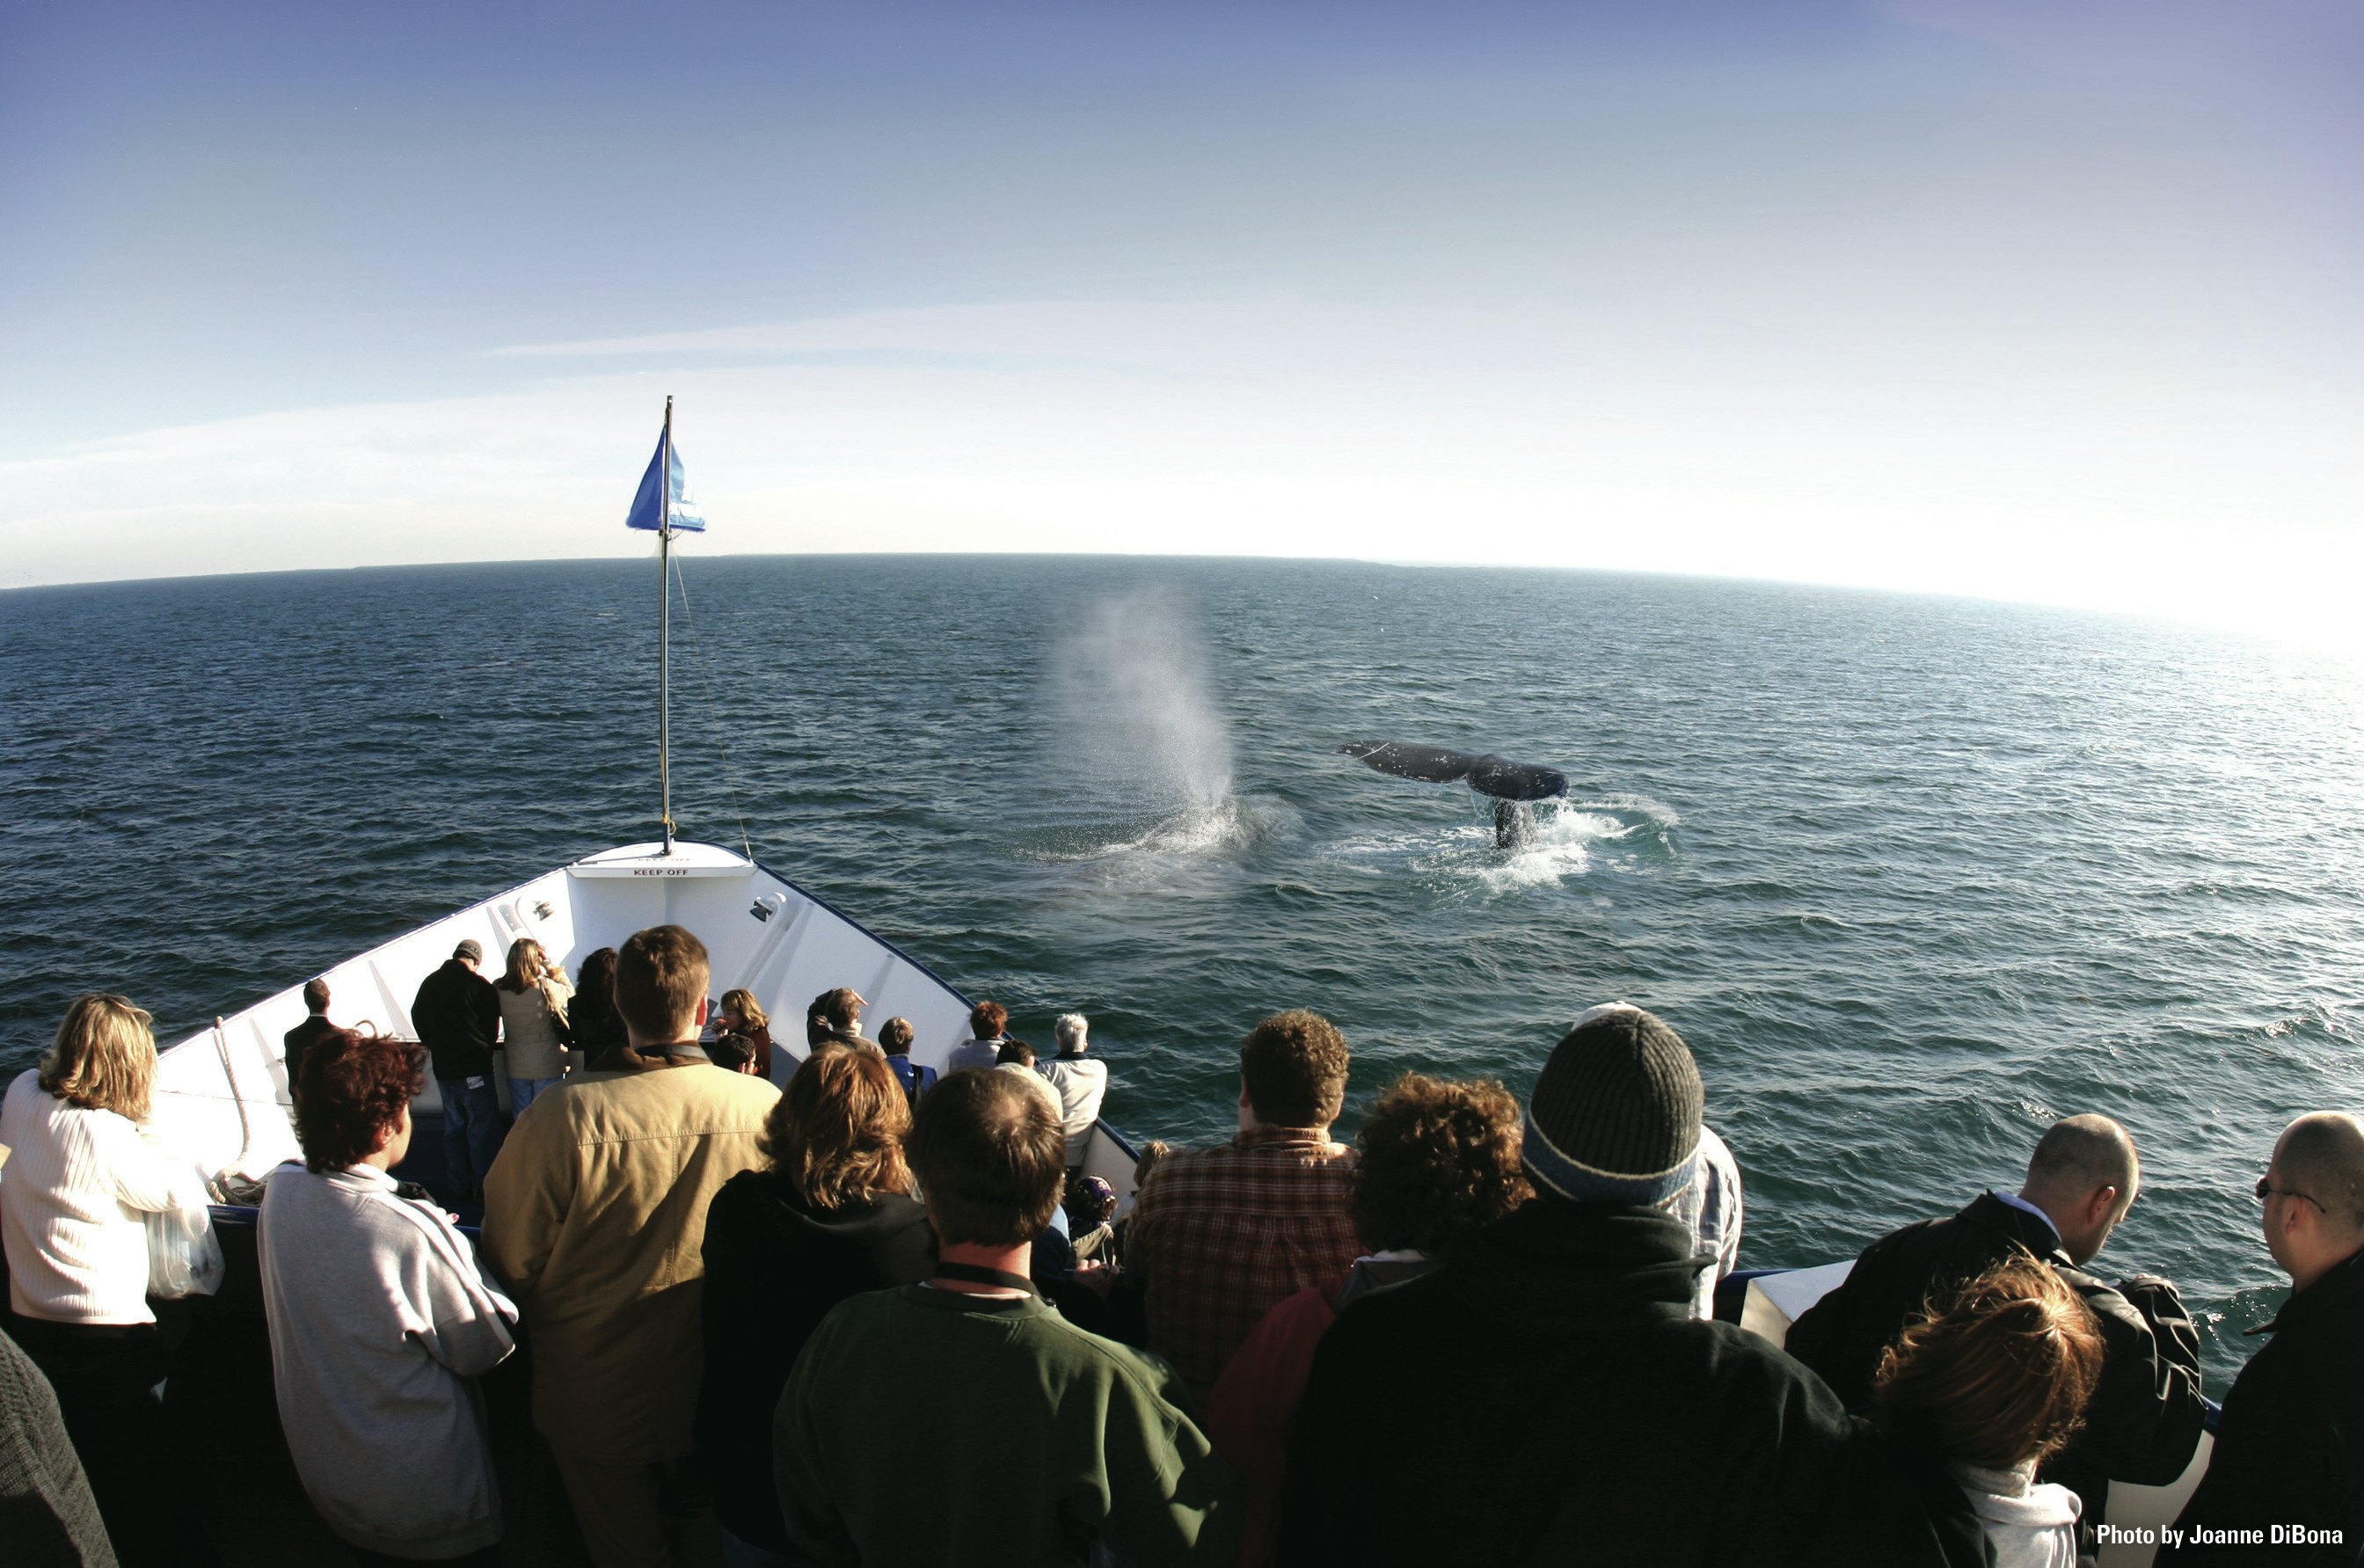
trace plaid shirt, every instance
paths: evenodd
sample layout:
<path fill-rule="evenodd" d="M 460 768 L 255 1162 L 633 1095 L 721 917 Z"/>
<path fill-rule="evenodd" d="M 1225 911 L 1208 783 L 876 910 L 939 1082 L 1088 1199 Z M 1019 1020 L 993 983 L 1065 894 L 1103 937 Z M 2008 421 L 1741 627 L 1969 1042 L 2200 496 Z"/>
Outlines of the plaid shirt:
<path fill-rule="evenodd" d="M 1348 1213 L 1353 1151 L 1313 1129 L 1263 1128 L 1241 1132 L 1226 1146 L 1172 1154 L 1154 1168 L 1137 1195 L 1126 1242 L 1126 1267 L 1145 1281 L 1148 1347 L 1171 1360 L 1201 1404 L 1229 1358 L 1270 1307 L 1303 1288 L 1335 1284 L 1363 1252 Z"/>
<path fill-rule="evenodd" d="M 1713 1318 L 1715 1285 L 1736 1268 L 1744 1218 L 1740 1171 L 1729 1148 L 1712 1129 L 1701 1127 L 1700 1172 L 1694 1182 L 1670 1205 L 1670 1212 L 1689 1228 L 1699 1251 L 1717 1254 L 1715 1265 L 1701 1270 L 1697 1278 L 1691 1317 L 1703 1319 Z"/>

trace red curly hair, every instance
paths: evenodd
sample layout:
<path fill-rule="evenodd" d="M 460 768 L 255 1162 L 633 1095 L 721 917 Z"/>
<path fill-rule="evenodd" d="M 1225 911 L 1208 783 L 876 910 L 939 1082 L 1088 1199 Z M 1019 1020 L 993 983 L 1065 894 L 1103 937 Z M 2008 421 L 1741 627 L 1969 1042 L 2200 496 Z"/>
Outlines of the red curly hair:
<path fill-rule="evenodd" d="M 1521 1167 L 1522 1123 L 1519 1104 L 1498 1080 L 1448 1082 L 1408 1072 L 1390 1085 L 1369 1109 L 1358 1136 L 1350 1211 L 1359 1240 L 1372 1250 L 1409 1249 L 1437 1254 L 1460 1235 L 1500 1218 L 1533 1195 Z"/>
<path fill-rule="evenodd" d="M 356 1165 L 379 1148 L 382 1134 L 397 1124 L 405 1108 L 424 1086 L 427 1068 L 426 1049 L 419 1043 L 380 1035 L 368 1029 L 340 1029 L 321 1038 L 304 1054 L 295 1092 L 296 1129 L 307 1169 L 317 1173 Z"/>

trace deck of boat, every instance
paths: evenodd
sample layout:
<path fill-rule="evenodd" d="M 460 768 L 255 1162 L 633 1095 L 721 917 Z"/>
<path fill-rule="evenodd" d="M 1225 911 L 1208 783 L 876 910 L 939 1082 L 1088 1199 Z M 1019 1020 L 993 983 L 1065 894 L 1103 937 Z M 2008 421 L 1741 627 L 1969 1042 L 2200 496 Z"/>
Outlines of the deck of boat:
<path fill-rule="evenodd" d="M 862 990 L 877 1019 L 899 1013 L 916 1026 L 913 1059 L 937 1067 L 967 1032 L 968 999 L 915 959 L 811 894 L 746 858 L 711 845 L 634 845 L 588 856 L 404 934 L 327 970 L 335 1021 L 413 1036 L 408 1006 L 418 984 L 466 938 L 480 943 L 493 974 L 511 940 L 530 935 L 572 973 L 593 948 L 619 945 L 634 929 L 672 921 L 697 931 L 710 951 L 716 991 L 743 984 L 782 1022 L 774 1076 L 783 1082 L 802 1058 L 800 1021 L 812 996 L 841 984 Z M 256 1209 L 216 1207 L 229 1273 L 217 1296 L 162 1305 L 161 1319 L 182 1342 L 164 1402 L 181 1451 L 201 1456 L 207 1483 L 198 1527 L 233 1568 L 335 1568 L 352 1560 L 305 1497 L 279 1422 L 256 1255 Z M 300 980 L 164 1050 L 158 1069 L 155 1123 L 162 1140 L 202 1169 L 261 1174 L 298 1152 L 291 1120 L 281 1037 L 305 1016 Z M 531 1324 L 520 1328 L 519 1353 L 482 1380 L 506 1519 L 505 1560 L 519 1568 L 587 1563 L 556 1469 L 530 1418 Z M 396 1173 L 451 1198 L 443 1171 L 440 1098 L 431 1081 L 415 1104 L 412 1151 Z M 1134 1152 L 1105 1122 L 1096 1130 L 1086 1166 L 1130 1196 Z M 480 1211 L 454 1203 L 466 1229 Z"/>
<path fill-rule="evenodd" d="M 783 1083 L 801 1057 L 795 1027 L 812 995 L 848 984 L 870 997 L 874 1018 L 902 1014 L 917 1027 L 912 1059 L 937 1067 L 965 1035 L 969 1000 L 922 964 L 808 893 L 747 859 L 713 846 L 644 844 L 589 856 L 391 940 L 328 971 L 334 1019 L 410 1036 L 409 999 L 463 937 L 480 942 L 493 972 L 510 941 L 530 935 L 572 972 L 593 948 L 616 945 L 642 927 L 672 920 L 697 931 L 711 951 L 716 990 L 746 985 L 780 1021 L 773 1075 Z M 168 1329 L 185 1337 L 164 1403 L 185 1452 L 202 1455 L 209 1479 L 201 1527 L 232 1568 L 345 1564 L 351 1556 L 314 1513 L 297 1479 L 278 1418 L 256 1255 L 255 1209 L 215 1210 L 229 1271 L 218 1295 L 165 1306 Z M 171 1047 L 159 1063 L 156 1122 L 166 1140 L 206 1170 L 260 1173 L 296 1154 L 280 1037 L 305 1016 L 299 983 Z M 557 1472 L 530 1415 L 530 1323 L 520 1329 L 519 1353 L 482 1380 L 506 1518 L 505 1560 L 518 1568 L 587 1562 Z M 1729 1314 L 1779 1343 L 1789 1321 L 1845 1273 L 1838 1266 L 1733 1281 Z M 412 1151 L 397 1173 L 445 1196 L 440 1101 L 431 1081 L 416 1104 Z M 2190 1473 L 2173 1489 L 2133 1488 L 2111 1498 L 2113 1522 L 2169 1521 L 2206 1462 L 2206 1443 Z M 1105 1120 L 1097 1126 L 1085 1165 L 1130 1200 L 1136 1152 Z M 2104 1568 L 2140 1568 L 2148 1548 L 2104 1550 Z M 475 1208 L 452 1204 L 467 1228 L 480 1218 Z"/>

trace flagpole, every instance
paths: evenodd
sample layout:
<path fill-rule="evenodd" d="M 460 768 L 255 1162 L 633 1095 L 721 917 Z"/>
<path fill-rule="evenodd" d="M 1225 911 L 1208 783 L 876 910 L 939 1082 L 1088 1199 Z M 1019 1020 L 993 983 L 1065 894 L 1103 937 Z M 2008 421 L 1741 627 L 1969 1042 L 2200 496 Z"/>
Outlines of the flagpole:
<path fill-rule="evenodd" d="M 660 757 L 661 808 L 664 856 L 673 853 L 674 822 L 670 810 L 669 752 L 669 577 L 672 396 L 667 395 L 658 473 L 660 508 Z"/>

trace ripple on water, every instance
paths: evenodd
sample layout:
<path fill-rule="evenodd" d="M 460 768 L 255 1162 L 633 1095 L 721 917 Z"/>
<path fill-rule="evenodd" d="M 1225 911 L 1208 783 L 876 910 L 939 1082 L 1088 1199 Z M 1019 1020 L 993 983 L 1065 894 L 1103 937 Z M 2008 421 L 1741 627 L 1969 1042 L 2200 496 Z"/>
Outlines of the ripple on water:
<path fill-rule="evenodd" d="M 1202 561 L 691 559 L 697 617 L 675 622 L 675 811 L 694 836 L 754 849 L 976 993 L 1007 1001 L 1036 1039 L 1057 1011 L 1084 1009 L 1121 1085 L 1112 1112 L 1138 1135 L 1216 1138 L 1231 1125 L 1238 1038 L 1266 1011 L 1302 1004 L 1331 1013 L 1356 1045 L 1355 1105 L 1402 1067 L 1500 1077 L 1520 1092 L 1578 1011 L 1618 995 L 1662 1010 L 1689 1040 L 1749 1186 L 1748 1263 L 1816 1262 L 2018 1176 L 2034 1134 L 2054 1111 L 2103 1110 L 2136 1130 L 2147 1189 L 2104 1262 L 2168 1273 L 2227 1327 L 2208 1351 L 2219 1389 L 2275 1295 L 2247 1190 L 2279 1127 L 2303 1110 L 2359 1099 L 2355 1018 L 2364 999 L 2364 683 L 2295 655 L 2126 621 L 1962 602 L 1590 574 Z M 654 810 L 653 691 L 641 562 L 281 575 L 8 594 L 0 624 L 0 679 L 17 698 L 1 760 L 0 1063 L 37 1057 L 66 995 L 98 984 L 139 996 L 170 1037 L 431 917 L 587 851 L 647 838 Z M 1572 795 L 1540 812 L 1537 843 L 1503 856 L 1481 800 L 1370 773 L 1333 748 L 1375 734 L 1529 758 L 1568 772 Z"/>

